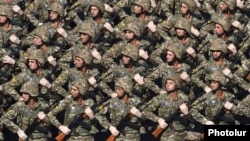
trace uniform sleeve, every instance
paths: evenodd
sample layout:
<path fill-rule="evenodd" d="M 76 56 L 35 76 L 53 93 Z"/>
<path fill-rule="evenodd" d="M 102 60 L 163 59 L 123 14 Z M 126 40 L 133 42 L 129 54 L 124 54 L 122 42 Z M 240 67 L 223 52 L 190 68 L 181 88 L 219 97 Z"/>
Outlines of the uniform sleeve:
<path fill-rule="evenodd" d="M 56 79 L 52 84 L 52 91 L 55 92 L 56 92 L 64 97 L 66 97 L 67 91 L 62 87 L 68 80 L 70 73 L 71 73 L 70 70 L 68 70 L 63 72 L 56 78 Z"/>
<path fill-rule="evenodd" d="M 142 113 L 146 118 L 151 120 L 153 121 L 157 121 L 158 118 L 160 118 L 156 115 L 154 113 L 160 105 L 161 101 L 159 97 L 161 95 L 159 95 L 155 97 L 151 100 L 151 104 L 147 105 L 149 106 L 143 110 Z"/>
<path fill-rule="evenodd" d="M 243 99 L 243 100 L 239 102 L 237 106 L 233 106 L 232 111 L 234 113 L 238 115 L 244 115 L 248 117 L 250 117 L 250 95 L 248 95 L 248 96 Z"/>
<path fill-rule="evenodd" d="M 159 70 L 161 66 L 158 66 L 155 70 L 146 77 L 145 78 L 144 82 L 145 80 L 145 86 L 150 89 L 154 91 L 155 93 L 159 93 L 160 92 L 160 88 L 154 83 L 155 80 L 160 77 L 160 73 Z"/>

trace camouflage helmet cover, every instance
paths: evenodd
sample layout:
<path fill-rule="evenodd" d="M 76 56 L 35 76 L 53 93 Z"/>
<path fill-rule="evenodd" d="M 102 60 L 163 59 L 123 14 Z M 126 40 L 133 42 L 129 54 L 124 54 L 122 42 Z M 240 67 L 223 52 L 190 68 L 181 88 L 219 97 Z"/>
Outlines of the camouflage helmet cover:
<path fill-rule="evenodd" d="M 222 26 L 223 29 L 227 32 L 229 32 L 231 28 L 231 24 L 230 20 L 229 20 L 225 17 L 222 15 L 214 15 L 213 17 L 212 15 L 212 20 L 213 18 L 214 22 Z"/>
<path fill-rule="evenodd" d="M 183 20 L 183 18 L 181 18 L 177 20 L 175 26 L 175 28 L 183 29 L 187 31 L 186 32 L 190 33 L 191 31 L 191 23 L 187 21 Z"/>
<path fill-rule="evenodd" d="M 95 31 L 92 24 L 89 22 L 82 22 L 82 24 L 79 24 L 78 28 L 78 32 L 81 33 L 85 33 L 89 35 L 90 37 L 94 38 L 96 34 L 95 35 Z"/>
<path fill-rule="evenodd" d="M 80 50 L 76 51 L 75 57 L 79 57 L 79 58 L 83 59 L 86 64 L 91 64 L 92 62 L 92 57 L 88 50 L 84 49 L 78 49 Z"/>
<path fill-rule="evenodd" d="M 228 8 L 233 11 L 236 9 L 236 0 L 221 0 L 221 2 L 223 2 L 228 5 Z"/>
<path fill-rule="evenodd" d="M 213 40 L 211 43 L 210 51 L 211 49 L 211 51 L 216 50 L 220 51 L 224 53 L 227 53 L 227 47 L 225 42 L 219 39 L 215 39 L 217 40 Z"/>
<path fill-rule="evenodd" d="M 167 80 L 171 80 L 174 81 L 177 87 L 180 88 L 180 84 L 181 80 L 178 74 L 174 72 L 170 72 L 164 77 L 162 85 L 163 84 L 165 85 L 163 86 L 165 89 L 166 82 Z"/>
<path fill-rule="evenodd" d="M 41 28 L 36 28 L 34 32 L 34 35 L 39 36 L 42 40 L 44 42 L 49 43 L 51 39 L 51 35 L 49 31 L 40 27 Z"/>
<path fill-rule="evenodd" d="M 0 5 L 0 10 L 1 8 L 0 15 L 3 15 L 9 18 L 10 19 L 12 19 L 14 14 L 14 13 L 10 7 L 11 6 L 6 5 L 2 5 L 4 4 Z"/>
<path fill-rule="evenodd" d="M 140 37 L 141 33 L 141 31 L 140 27 L 137 23 L 133 22 L 128 22 L 126 25 L 125 29 L 123 30 L 125 31 L 129 30 L 127 31 L 131 31 L 138 37 Z"/>
<path fill-rule="evenodd" d="M 165 44 L 166 48 L 166 51 L 170 51 L 174 53 L 176 57 L 176 58 L 181 59 L 182 58 L 184 53 L 183 49 L 182 49 L 180 44 L 178 43 L 168 43 L 170 44 Z"/>
<path fill-rule="evenodd" d="M 105 11 L 104 4 L 102 0 L 92 0 L 90 6 L 91 8 L 91 6 L 95 6 L 99 9 L 101 13 L 104 13 Z"/>
<path fill-rule="evenodd" d="M 118 77 L 116 81 L 115 79 L 115 85 L 124 89 L 124 91 L 128 93 L 129 95 L 131 93 L 133 88 L 133 84 L 132 80 L 128 77 L 120 77 L 119 79 Z"/>
<path fill-rule="evenodd" d="M 133 44 L 129 44 L 123 49 L 122 54 L 129 57 L 134 61 L 137 61 L 139 56 L 139 52 L 138 47 L 131 45 Z"/>
<path fill-rule="evenodd" d="M 225 86 L 227 82 L 227 80 L 223 73 L 221 71 L 217 70 L 213 71 L 209 76 L 209 79 L 207 80 L 211 80 L 219 82 L 221 85 Z"/>
<path fill-rule="evenodd" d="M 78 79 L 72 82 L 72 86 L 74 86 L 78 89 L 80 94 L 83 95 L 88 91 L 89 87 L 89 85 L 87 81 L 85 80 L 87 79 Z"/>
<path fill-rule="evenodd" d="M 250 71 L 250 60 L 248 59 L 246 59 L 242 61 L 242 67 L 245 69 L 243 70 Z"/>
<path fill-rule="evenodd" d="M 56 2 L 53 2 L 51 5 L 50 10 L 56 12 L 62 17 L 63 17 L 65 12 L 63 7 L 60 3 Z"/>
<path fill-rule="evenodd" d="M 151 1 L 149 0 L 134 0 L 134 4 L 141 6 L 145 11 L 149 11 L 151 6 Z"/>
<path fill-rule="evenodd" d="M 27 93 L 31 95 L 33 97 L 37 97 L 39 92 L 38 85 L 37 83 L 30 81 L 25 83 L 24 83 L 21 88 L 20 91 L 22 93 Z"/>
<path fill-rule="evenodd" d="M 194 12 L 196 8 L 196 4 L 194 0 L 181 0 L 180 3 L 183 3 L 188 6 L 188 10 L 189 9 L 191 13 L 195 13 Z"/>
<path fill-rule="evenodd" d="M 44 65 L 44 64 L 46 61 L 46 57 L 45 57 L 43 52 L 39 49 L 31 49 L 33 50 L 29 50 L 28 53 L 28 59 L 34 60 L 38 60 L 36 61 L 42 65 Z"/>

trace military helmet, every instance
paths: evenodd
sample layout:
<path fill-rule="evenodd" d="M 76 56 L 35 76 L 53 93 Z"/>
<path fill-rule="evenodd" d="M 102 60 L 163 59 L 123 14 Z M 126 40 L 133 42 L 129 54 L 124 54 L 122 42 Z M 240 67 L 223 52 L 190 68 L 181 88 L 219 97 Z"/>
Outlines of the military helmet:
<path fill-rule="evenodd" d="M 183 3 L 188 6 L 188 10 L 189 9 L 191 13 L 195 13 L 194 12 L 196 8 L 196 4 L 194 0 L 181 0 L 180 3 Z"/>
<path fill-rule="evenodd" d="M 209 74 L 209 76 L 208 80 L 218 81 L 221 85 L 225 86 L 227 82 L 227 80 L 224 74 L 219 70 L 217 70 L 213 71 L 213 72 Z"/>
<path fill-rule="evenodd" d="M 83 59 L 86 64 L 91 64 L 92 62 L 92 57 L 88 50 L 84 49 L 78 49 L 80 50 L 76 51 L 75 57 L 79 57 L 79 58 Z"/>
<path fill-rule="evenodd" d="M 183 20 L 183 18 L 179 19 L 178 19 L 175 25 L 175 28 L 183 29 L 187 31 L 186 32 L 190 33 L 191 31 L 191 23 L 187 21 Z"/>
<path fill-rule="evenodd" d="M 180 44 L 178 43 L 171 43 L 166 45 L 168 46 L 166 47 L 167 51 L 170 51 L 174 53 L 176 57 L 176 58 L 181 59 L 182 58 L 184 53 L 183 49 L 182 49 Z"/>
<path fill-rule="evenodd" d="M 161 83 L 165 85 L 163 86 L 165 89 L 166 82 L 167 80 L 171 80 L 174 81 L 177 87 L 180 88 L 180 84 L 181 80 L 179 74 L 178 74 L 174 72 L 170 71 L 169 73 L 165 75 L 163 79 L 163 83 Z"/>
<path fill-rule="evenodd" d="M 129 95 L 132 91 L 133 87 L 133 83 L 131 79 L 132 78 L 126 77 L 120 77 L 115 80 L 115 85 L 124 89 L 124 91 L 128 93 Z"/>
<path fill-rule="evenodd" d="M 151 1 L 149 0 L 134 0 L 134 4 L 141 6 L 145 11 L 149 11 L 151 6 Z"/>
<path fill-rule="evenodd" d="M 248 59 L 246 59 L 242 61 L 242 67 L 243 67 L 245 71 L 250 71 L 250 60 Z"/>
<path fill-rule="evenodd" d="M 231 29 L 231 24 L 230 20 L 229 20 L 225 17 L 222 15 L 217 15 L 216 17 L 216 15 L 211 19 L 214 19 L 214 22 L 221 25 L 223 29 L 227 32 L 229 32 Z"/>
<path fill-rule="evenodd" d="M 21 88 L 20 91 L 20 92 L 24 93 L 28 93 L 29 94 L 33 97 L 37 97 L 39 93 L 38 84 L 34 82 L 30 81 L 25 83 L 24 83 Z"/>
<path fill-rule="evenodd" d="M 127 56 L 131 58 L 133 61 L 137 61 L 139 56 L 139 52 L 138 47 L 134 46 L 130 44 L 129 44 L 123 49 L 122 54 Z"/>
<path fill-rule="evenodd" d="M 223 2 L 228 5 L 228 8 L 232 11 L 234 11 L 236 8 L 236 0 L 221 0 L 221 2 Z"/>
<path fill-rule="evenodd" d="M 92 6 L 96 6 L 102 14 L 103 12 L 104 14 L 105 10 L 104 4 L 102 0 L 92 0 L 90 6 L 91 7 Z"/>
<path fill-rule="evenodd" d="M 92 24 L 89 22 L 82 22 L 82 24 L 79 24 L 78 28 L 78 32 L 81 33 L 85 33 L 89 35 L 90 37 L 94 38 L 96 34 L 95 35 L 95 31 Z"/>
<path fill-rule="evenodd" d="M 89 87 L 89 85 L 86 79 L 77 79 L 72 82 L 72 86 L 74 86 L 78 89 L 80 94 L 83 95 L 88 91 Z"/>
<path fill-rule="evenodd" d="M 64 8 L 60 3 L 56 2 L 53 2 L 50 7 L 50 10 L 56 12 L 62 17 L 64 16 L 65 10 L 64 12 Z"/>
<path fill-rule="evenodd" d="M 36 28 L 34 32 L 34 35 L 39 36 L 42 40 L 43 42 L 48 43 L 49 43 L 51 39 L 51 35 L 49 31 L 43 28 L 39 27 L 40 28 Z"/>
<path fill-rule="evenodd" d="M 45 61 L 46 63 L 46 58 L 43 52 L 39 49 L 33 49 L 29 51 L 28 52 L 28 59 L 34 60 L 38 60 L 36 61 L 42 65 L 44 65 Z"/>
<path fill-rule="evenodd" d="M 225 42 L 219 39 L 215 39 L 217 40 L 213 40 L 211 43 L 210 51 L 211 49 L 211 51 L 216 50 L 220 51 L 224 53 L 227 53 L 227 47 Z"/>
<path fill-rule="evenodd" d="M 137 23 L 133 22 L 128 22 L 126 25 L 125 29 L 123 30 L 125 31 L 129 30 L 127 31 L 131 31 L 138 37 L 140 37 L 141 33 L 141 31 L 140 27 Z"/>
<path fill-rule="evenodd" d="M 7 5 L 0 5 L 0 10 L 1 8 L 0 15 L 3 15 L 10 19 L 12 19 L 14 14 L 11 8 Z"/>

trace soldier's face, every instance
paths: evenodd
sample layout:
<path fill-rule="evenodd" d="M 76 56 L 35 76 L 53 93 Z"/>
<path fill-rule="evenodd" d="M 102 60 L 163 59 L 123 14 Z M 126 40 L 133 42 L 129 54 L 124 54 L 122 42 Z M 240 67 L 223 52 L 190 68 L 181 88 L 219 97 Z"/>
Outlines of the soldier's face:
<path fill-rule="evenodd" d="M 123 64 L 125 65 L 129 64 L 130 61 L 130 57 L 129 57 L 125 55 L 123 55 L 122 60 Z"/>
<path fill-rule="evenodd" d="M 183 16 L 184 15 L 188 13 L 188 6 L 186 4 L 182 3 L 180 8 L 180 12 Z"/>
<path fill-rule="evenodd" d="M 166 60 L 168 63 L 173 61 L 175 56 L 173 52 L 169 51 L 167 51 L 166 58 Z"/>
<path fill-rule="evenodd" d="M 217 34 L 219 36 L 225 33 L 225 32 L 222 26 L 221 25 L 216 23 L 214 29 L 215 34 Z"/>
<path fill-rule="evenodd" d="M 83 59 L 82 59 L 78 57 L 76 57 L 74 61 L 75 67 L 77 68 L 81 68 L 84 64 L 84 63 Z"/>
<path fill-rule="evenodd" d="M 38 67 L 37 61 L 32 59 L 29 59 L 28 61 L 28 65 L 30 70 L 36 70 Z"/>
<path fill-rule="evenodd" d="M 210 89 L 211 87 L 212 91 L 215 91 L 219 89 L 220 85 L 220 83 L 216 81 L 212 81 L 214 80 L 210 81 Z"/>
<path fill-rule="evenodd" d="M 79 91 L 75 86 L 71 86 L 70 93 L 73 99 L 74 98 L 75 98 L 79 96 Z"/>
<path fill-rule="evenodd" d="M 135 36 L 133 32 L 128 30 L 126 30 L 125 32 L 124 30 L 125 36 L 125 38 L 128 40 L 132 40 Z"/>
<path fill-rule="evenodd" d="M 6 23 L 7 19 L 7 17 L 3 15 L 0 15 L 0 24 L 2 24 Z"/>
<path fill-rule="evenodd" d="M 172 91 L 176 89 L 176 85 L 174 81 L 172 80 L 166 80 L 166 86 L 165 84 L 166 91 L 169 91 L 167 92 Z"/>
<path fill-rule="evenodd" d="M 227 10 L 228 9 L 228 5 L 226 3 L 222 2 L 220 2 L 219 5 L 220 10 L 223 12 Z"/>
<path fill-rule="evenodd" d="M 98 15 L 99 11 L 99 9 L 95 6 L 91 6 L 90 11 L 91 17 L 96 17 Z"/>
<path fill-rule="evenodd" d="M 58 13 L 54 11 L 50 11 L 49 15 L 50 13 L 50 20 L 53 21 L 59 18 L 59 14 Z"/>
<path fill-rule="evenodd" d="M 218 59 L 221 57 L 222 53 L 221 51 L 217 50 L 213 50 L 212 53 L 213 59 L 217 60 Z"/>
<path fill-rule="evenodd" d="M 88 34 L 84 33 L 80 33 L 80 38 L 82 42 L 83 43 L 84 43 L 88 42 L 90 38 Z"/>
<path fill-rule="evenodd" d="M 183 29 L 181 29 L 177 28 L 176 31 L 177 36 L 179 37 L 183 37 L 185 35 L 186 31 Z"/>
<path fill-rule="evenodd" d="M 115 92 L 116 92 L 118 97 L 122 97 L 125 93 L 124 89 L 118 86 L 115 87 Z"/>
<path fill-rule="evenodd" d="M 42 39 L 38 36 L 34 36 L 33 41 L 33 42 L 35 46 L 39 46 L 43 44 L 43 43 Z"/>
<path fill-rule="evenodd" d="M 30 97 L 31 96 L 27 93 L 22 93 L 22 97 L 24 102 L 25 102 L 29 101 Z"/>
<path fill-rule="evenodd" d="M 143 10 L 141 6 L 135 4 L 133 8 L 135 14 L 141 14 Z"/>

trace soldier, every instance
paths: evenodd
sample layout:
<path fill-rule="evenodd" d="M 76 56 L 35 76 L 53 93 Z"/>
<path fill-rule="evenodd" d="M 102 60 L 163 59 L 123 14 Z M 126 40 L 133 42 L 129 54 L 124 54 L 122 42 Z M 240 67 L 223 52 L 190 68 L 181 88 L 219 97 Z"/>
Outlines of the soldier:
<path fill-rule="evenodd" d="M 94 101 L 91 99 L 85 99 L 84 97 L 89 88 L 88 82 L 86 80 L 82 79 L 78 79 L 74 81 L 73 81 L 71 86 L 70 88 L 69 95 L 64 99 L 53 109 L 48 113 L 48 115 L 50 122 L 60 130 L 64 135 L 69 135 L 70 133 L 70 138 L 69 136 L 68 140 L 73 141 L 85 140 L 94 141 L 94 138 L 92 134 L 94 134 L 94 125 L 93 127 L 91 121 L 94 117 L 95 119 L 94 114 L 91 108 L 94 104 Z M 69 129 L 69 125 L 76 119 L 81 116 L 83 116 L 83 112 L 87 114 L 88 118 L 81 119 L 77 122 L 75 127 L 71 129 Z M 65 110 L 64 119 L 63 123 L 60 122 L 56 117 L 60 111 L 62 111 Z M 84 124 L 86 124 L 92 128 L 88 129 Z"/>
<path fill-rule="evenodd" d="M 178 141 L 183 141 L 187 134 L 186 130 L 187 126 L 174 118 L 169 121 L 164 120 L 174 113 L 174 112 L 180 109 L 182 115 L 183 114 L 183 119 L 188 120 L 188 117 L 189 113 L 187 105 L 186 105 L 189 100 L 187 96 L 179 89 L 180 87 L 180 79 L 178 75 L 172 74 L 170 74 L 165 76 L 162 82 L 163 82 L 162 89 L 166 90 L 168 92 L 165 94 L 158 95 L 151 100 L 152 101 L 150 105 L 142 112 L 145 117 L 155 122 L 158 122 L 158 128 L 165 130 L 160 138 L 161 140 Z M 156 110 L 157 112 L 158 110 L 158 115 L 154 114 Z"/>
<path fill-rule="evenodd" d="M 225 86 L 227 82 L 227 78 L 225 77 L 223 73 L 217 70 L 217 71 L 212 72 L 209 76 L 208 81 L 209 79 L 209 86 L 211 89 L 211 91 L 203 95 L 197 99 L 194 103 L 194 105 L 190 105 L 193 107 L 190 110 L 190 114 L 192 115 L 195 120 L 202 124 L 207 125 L 214 125 L 212 124 L 221 125 L 236 124 L 237 122 L 234 116 L 230 111 L 224 112 L 223 107 L 224 109 L 224 104 L 228 101 L 233 101 L 231 100 L 235 97 L 232 93 L 228 92 Z M 200 113 L 201 110 L 205 110 L 205 113 L 203 114 Z"/>
<path fill-rule="evenodd" d="M 20 91 L 22 94 L 22 101 L 19 101 L 11 106 L 4 115 L 3 114 L 2 120 L 5 126 L 13 132 L 18 134 L 20 140 L 28 140 L 41 141 L 43 140 L 48 141 L 50 134 L 49 130 L 48 128 L 50 123 L 49 122 L 46 118 L 44 112 L 44 110 L 48 108 L 49 107 L 48 103 L 43 102 L 39 100 L 38 95 L 39 91 L 38 86 L 38 84 L 34 82 L 27 82 L 22 85 Z M 28 131 L 26 130 L 30 128 L 29 126 L 35 126 L 31 124 L 36 121 L 38 117 L 41 121 L 42 119 L 41 123 L 34 127 L 32 131 L 26 132 Z"/>
<path fill-rule="evenodd" d="M 132 80 L 128 77 L 121 77 L 123 78 L 118 78 L 115 82 L 115 91 L 117 95 L 117 97 L 113 97 L 110 101 L 108 106 L 107 106 L 101 111 L 100 112 L 98 116 L 96 116 L 99 120 L 102 126 L 110 131 L 112 136 L 115 136 L 116 140 L 126 140 L 139 141 L 140 139 L 140 134 L 142 131 L 141 123 L 144 119 L 141 112 L 140 111 L 136 106 L 140 103 L 140 99 L 137 98 L 132 95 Z M 110 114 L 109 113 L 110 122 L 105 115 L 105 114 L 109 112 Z M 126 126 L 119 127 L 120 124 L 124 124 Z M 129 116 L 131 112 L 132 116 Z M 117 129 L 118 127 L 123 129 Z"/>

